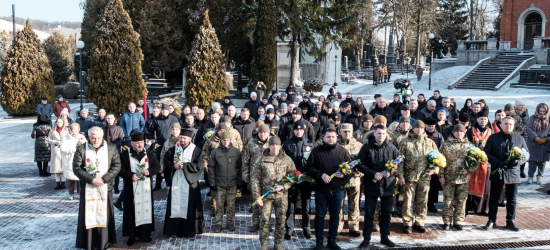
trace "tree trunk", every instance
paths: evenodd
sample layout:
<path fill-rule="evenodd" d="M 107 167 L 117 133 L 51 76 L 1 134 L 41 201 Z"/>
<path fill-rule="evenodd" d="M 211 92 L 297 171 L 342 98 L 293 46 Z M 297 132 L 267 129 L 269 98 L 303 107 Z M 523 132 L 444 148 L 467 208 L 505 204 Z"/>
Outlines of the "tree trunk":
<path fill-rule="evenodd" d="M 473 17 L 474 19 L 473 14 L 474 16 L 473 11 L 473 0 L 470 0 L 470 18 L 469 35 L 469 40 L 473 40 L 473 24 L 474 22 Z"/>
<path fill-rule="evenodd" d="M 420 42 L 421 26 L 421 10 L 423 6 L 421 4 L 421 0 L 419 0 L 418 3 L 417 23 L 417 37 L 416 35 L 417 42 L 416 55 L 417 61 L 420 56 Z"/>
<path fill-rule="evenodd" d="M 296 72 L 299 66 L 297 61 L 298 55 L 297 48 L 298 50 L 298 34 L 292 34 L 291 51 L 290 80 L 290 84 L 294 84 L 298 81 Z"/>

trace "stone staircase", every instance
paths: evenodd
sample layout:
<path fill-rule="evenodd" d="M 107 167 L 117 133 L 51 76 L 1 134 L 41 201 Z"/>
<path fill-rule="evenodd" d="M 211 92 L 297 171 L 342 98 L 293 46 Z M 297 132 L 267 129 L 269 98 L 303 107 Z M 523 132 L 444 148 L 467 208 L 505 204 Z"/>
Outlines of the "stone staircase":
<path fill-rule="evenodd" d="M 471 89 L 490 90 L 494 90 L 497 85 L 509 75 L 525 60 L 534 56 L 531 54 L 516 52 L 506 52 L 493 59 L 490 63 L 482 65 L 468 76 L 455 87 L 458 89 Z"/>

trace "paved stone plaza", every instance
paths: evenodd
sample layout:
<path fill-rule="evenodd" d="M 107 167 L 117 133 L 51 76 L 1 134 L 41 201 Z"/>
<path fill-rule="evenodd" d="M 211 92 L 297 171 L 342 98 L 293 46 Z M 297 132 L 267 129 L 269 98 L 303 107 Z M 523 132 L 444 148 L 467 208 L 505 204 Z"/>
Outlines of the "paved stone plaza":
<path fill-rule="evenodd" d="M 0 236 L 0 249 L 74 249 L 76 234 L 78 201 L 68 201 L 68 190 L 53 191 L 55 184 L 54 177 L 45 178 L 39 177 L 33 158 L 34 154 L 34 142 L 30 136 L 34 117 L 24 119 L 4 119 L 0 124 L 0 140 L 3 144 L 0 148 Z M 429 233 L 404 235 L 400 218 L 392 218 L 391 231 L 391 239 L 400 247 L 460 245 L 541 240 L 548 240 L 550 235 L 550 211 L 548 207 L 550 196 L 546 194 L 548 184 L 542 186 L 524 184 L 520 187 L 516 222 L 522 230 L 516 233 L 505 229 L 505 208 L 500 208 L 497 224 L 499 228 L 490 233 L 482 230 L 488 218 L 481 216 L 467 216 L 464 232 L 441 230 L 442 225 L 441 212 L 434 214 L 429 212 L 426 224 Z M 202 189 L 207 233 L 191 239 L 181 238 L 171 238 L 162 234 L 167 195 L 166 189 L 155 193 L 155 204 L 156 230 L 153 236 L 153 242 L 149 244 L 138 242 L 130 249 L 259 249 L 258 233 L 250 233 L 246 230 L 252 223 L 247 195 L 237 200 L 236 232 L 229 232 L 225 229 L 219 234 L 213 233 L 214 218 L 210 206 L 210 197 L 206 196 L 208 189 Z M 296 216 L 297 236 L 290 241 L 284 241 L 283 245 L 289 249 L 312 249 L 315 244 L 315 239 L 305 239 L 300 228 L 300 217 Z M 122 237 L 122 212 L 115 209 L 118 243 L 110 249 L 126 249 L 127 237 Z M 337 240 L 343 249 L 353 249 L 358 246 L 362 239 L 350 239 L 345 228 Z M 373 248 L 382 248 L 377 233 L 373 238 Z M 550 178 L 545 177 L 543 183 L 550 182 Z M 443 203 L 437 203 L 440 210 Z"/>

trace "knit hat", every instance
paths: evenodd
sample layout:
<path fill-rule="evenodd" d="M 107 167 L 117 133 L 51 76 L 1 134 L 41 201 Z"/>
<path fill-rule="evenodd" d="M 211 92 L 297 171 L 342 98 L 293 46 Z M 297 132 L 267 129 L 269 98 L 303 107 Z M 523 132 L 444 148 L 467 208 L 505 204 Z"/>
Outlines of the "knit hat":
<path fill-rule="evenodd" d="M 287 103 L 283 102 L 282 104 L 281 102 L 280 108 L 288 108 L 288 107 Z"/>
<path fill-rule="evenodd" d="M 514 110 L 514 106 L 510 103 L 508 103 L 507 105 L 506 103 L 504 110 L 507 111 Z"/>
<path fill-rule="evenodd" d="M 278 92 L 276 90 L 272 90 L 271 93 L 272 95 Z"/>
<path fill-rule="evenodd" d="M 460 113 L 459 116 L 459 121 L 462 122 L 468 122 L 470 121 L 470 117 L 469 114 L 465 113 Z"/>
<path fill-rule="evenodd" d="M 349 123 L 343 123 L 341 126 L 341 131 L 346 131 L 353 132 L 353 125 Z"/>
<path fill-rule="evenodd" d="M 286 92 L 282 92 L 284 93 L 281 93 L 281 97 L 284 97 L 282 96 L 286 97 L 287 96 Z"/>
<path fill-rule="evenodd" d="M 58 95 L 56 99 L 63 98 L 63 95 Z M 517 104 L 517 99 L 516 102 Z"/>
<path fill-rule="evenodd" d="M 260 126 L 265 124 L 264 121 L 257 121 L 255 124 L 255 128 L 261 127 Z"/>
<path fill-rule="evenodd" d="M 305 93 L 303 96 L 303 98 L 308 98 L 309 100 L 309 95 L 310 97 L 309 93 Z"/>
<path fill-rule="evenodd" d="M 333 108 L 334 107 L 333 103 L 329 102 L 326 102 L 325 104 L 327 108 Z"/>
<path fill-rule="evenodd" d="M 231 123 L 231 119 L 232 120 L 230 116 L 229 115 L 225 115 L 224 118 L 223 122 L 227 122 Z"/>
<path fill-rule="evenodd" d="M 258 130 L 258 132 L 266 132 L 270 133 L 270 129 L 268 125 L 264 124 L 260 126 Z"/>
<path fill-rule="evenodd" d="M 334 124 L 333 123 L 329 123 L 327 127 L 327 130 L 335 130 L 336 129 Z"/>
<path fill-rule="evenodd" d="M 42 100 L 48 100 L 47 97 L 42 97 Z"/>
<path fill-rule="evenodd" d="M 273 108 L 268 108 L 270 109 L 267 109 L 266 113 L 269 114 L 275 114 L 275 112 Z"/>
<path fill-rule="evenodd" d="M 69 113 L 67 108 L 63 108 L 60 114 L 61 117 L 63 114 L 67 114 L 69 117 Z"/>
<path fill-rule="evenodd" d="M 293 126 L 293 130 L 300 129 L 305 129 L 305 127 L 304 123 L 300 120 L 299 120 L 295 122 Z"/>
<path fill-rule="evenodd" d="M 215 101 L 216 102 L 220 103 L 222 101 L 218 98 L 216 98 Z"/>
<path fill-rule="evenodd" d="M 387 118 L 385 116 L 379 115 L 374 119 L 374 123 L 376 124 L 377 123 L 387 123 Z"/>
<path fill-rule="evenodd" d="M 271 146 L 273 144 L 281 145 L 281 141 L 279 137 L 277 136 L 273 136 L 269 138 L 268 145 Z"/>
<path fill-rule="evenodd" d="M 330 118 L 333 120 L 340 120 L 341 118 L 340 114 L 339 114 L 335 112 L 334 112 L 330 114 Z"/>
<path fill-rule="evenodd" d="M 410 123 L 410 118 L 406 116 L 401 116 L 399 119 L 399 123 L 408 122 Z"/>
<path fill-rule="evenodd" d="M 250 96 L 252 97 L 257 96 L 257 93 L 255 92 L 251 92 Z"/>
<path fill-rule="evenodd" d="M 525 105 L 525 103 L 520 99 L 516 99 L 515 102 L 515 107 L 517 107 L 521 105 Z"/>
<path fill-rule="evenodd" d="M 302 109 L 299 107 L 297 107 L 293 109 L 292 114 L 297 114 L 302 115 Z"/>
<path fill-rule="evenodd" d="M 419 120 L 418 120 L 414 123 L 413 128 L 425 128 L 425 125 L 423 121 Z"/>
<path fill-rule="evenodd" d="M 436 109 L 434 113 L 437 115 L 440 111 L 444 111 L 447 118 L 449 115 L 449 113 L 447 109 L 443 107 L 439 107 L 441 108 Z"/>
<path fill-rule="evenodd" d="M 367 115 L 362 116 L 362 122 L 364 122 L 368 120 L 373 121 L 373 117 L 371 115 L 367 114 Z"/>
<path fill-rule="evenodd" d="M 269 104 L 264 107 L 264 108 L 266 111 L 271 108 L 272 109 L 274 109 L 273 105 Z"/>
<path fill-rule="evenodd" d="M 171 129 L 177 128 L 181 130 L 181 126 L 180 123 L 174 123 L 171 128 L 173 128 Z"/>
<path fill-rule="evenodd" d="M 454 132 L 459 131 L 464 132 L 466 131 L 465 127 L 461 124 L 456 124 L 455 126 L 454 124 L 453 131 Z"/>
<path fill-rule="evenodd" d="M 400 107 L 401 110 L 410 110 L 410 106 L 407 104 L 402 104 Z"/>
<path fill-rule="evenodd" d="M 334 86 L 338 86 L 338 83 L 336 82 L 332 85 Z"/>
<path fill-rule="evenodd" d="M 228 129 L 225 123 L 219 123 L 217 127 L 217 131 L 222 130 L 222 129 L 226 130 Z"/>
<path fill-rule="evenodd" d="M 263 99 L 268 100 L 268 97 L 267 96 L 263 96 L 262 100 L 265 100 Z"/>
<path fill-rule="evenodd" d="M 221 108 L 220 104 L 216 102 L 215 102 L 213 103 L 212 104 L 212 109 L 213 111 Z M 163 104 L 163 108 L 164 110 L 164 106 Z"/>
<path fill-rule="evenodd" d="M 227 131 L 223 132 L 221 136 L 221 140 L 230 139 L 231 139 L 231 134 L 232 136 L 231 132 Z"/>
<path fill-rule="evenodd" d="M 436 125 L 437 123 L 437 119 L 432 117 L 427 117 L 429 118 L 426 118 L 424 122 L 425 122 L 425 125 Z"/>
<path fill-rule="evenodd" d="M 319 118 L 319 116 L 317 112 L 313 112 L 310 114 L 310 118 L 313 117 Z"/>
<path fill-rule="evenodd" d="M 87 113 L 89 113 L 89 110 L 87 108 L 83 108 L 80 112 L 80 114 Z"/>

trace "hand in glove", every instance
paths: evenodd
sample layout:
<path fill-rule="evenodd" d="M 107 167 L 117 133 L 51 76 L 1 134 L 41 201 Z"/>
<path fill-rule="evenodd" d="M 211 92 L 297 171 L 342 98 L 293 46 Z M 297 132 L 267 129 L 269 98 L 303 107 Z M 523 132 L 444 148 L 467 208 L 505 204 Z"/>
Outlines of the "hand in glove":
<path fill-rule="evenodd" d="M 211 186 L 210 189 L 212 191 L 217 191 L 217 187 L 215 186 Z"/>
<path fill-rule="evenodd" d="M 518 164 L 518 160 L 511 160 L 508 162 L 508 166 L 511 167 L 519 165 Z"/>
<path fill-rule="evenodd" d="M 539 145 L 544 145 L 546 142 L 546 140 L 544 139 L 538 139 L 537 142 Z"/>

